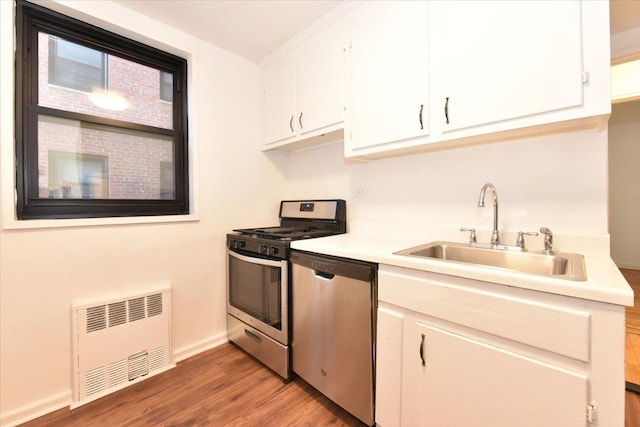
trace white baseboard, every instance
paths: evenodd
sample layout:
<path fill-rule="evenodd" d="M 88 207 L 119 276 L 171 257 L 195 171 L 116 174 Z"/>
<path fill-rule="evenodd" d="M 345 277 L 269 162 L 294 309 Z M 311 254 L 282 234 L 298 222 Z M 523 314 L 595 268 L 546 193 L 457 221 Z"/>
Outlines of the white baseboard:
<path fill-rule="evenodd" d="M 174 363 L 176 363 L 218 346 L 227 342 L 227 334 L 225 330 L 198 342 L 189 345 L 173 351 Z"/>
<path fill-rule="evenodd" d="M 14 409 L 5 413 L 0 414 L 0 427 L 13 427 L 26 422 L 55 411 L 65 407 L 69 407 L 72 403 L 71 392 L 71 385 L 67 392 L 57 394 L 45 399 L 42 399 Z M 223 331 L 208 338 L 173 351 L 174 364 L 181 361 L 227 342 L 226 330 Z"/>
<path fill-rule="evenodd" d="M 71 402 L 71 388 L 69 391 L 57 394 L 45 399 L 41 399 L 23 406 L 1 414 L 0 417 L 0 426 L 5 427 L 13 427 L 68 406 Z"/>
<path fill-rule="evenodd" d="M 618 268 L 629 269 L 636 270 L 640 270 L 640 264 L 639 264 L 632 262 L 627 262 L 616 260 L 614 260 L 614 262 Z"/>

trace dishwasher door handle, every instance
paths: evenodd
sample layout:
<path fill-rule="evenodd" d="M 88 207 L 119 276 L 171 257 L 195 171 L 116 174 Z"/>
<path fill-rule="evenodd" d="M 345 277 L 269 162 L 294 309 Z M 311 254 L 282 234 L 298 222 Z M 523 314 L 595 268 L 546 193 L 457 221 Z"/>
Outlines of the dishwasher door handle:
<path fill-rule="evenodd" d="M 320 279 L 329 281 L 333 279 L 335 276 L 335 274 L 314 270 L 314 276 Z"/>

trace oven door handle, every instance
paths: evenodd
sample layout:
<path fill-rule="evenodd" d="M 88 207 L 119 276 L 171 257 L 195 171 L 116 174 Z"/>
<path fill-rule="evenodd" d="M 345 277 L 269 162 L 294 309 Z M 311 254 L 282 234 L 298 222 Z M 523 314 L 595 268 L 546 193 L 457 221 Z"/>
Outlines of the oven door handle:
<path fill-rule="evenodd" d="M 239 260 L 250 263 L 268 266 L 277 267 L 282 267 L 283 263 L 286 263 L 286 260 L 278 260 L 280 261 L 273 260 L 269 260 L 261 258 L 256 257 L 252 257 L 239 254 L 231 250 L 228 250 L 228 254 L 233 257 Z"/>

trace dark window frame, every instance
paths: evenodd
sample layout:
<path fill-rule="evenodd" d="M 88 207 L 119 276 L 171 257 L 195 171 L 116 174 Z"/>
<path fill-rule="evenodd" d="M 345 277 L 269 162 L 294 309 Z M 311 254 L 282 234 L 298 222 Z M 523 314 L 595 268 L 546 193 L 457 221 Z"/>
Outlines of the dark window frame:
<path fill-rule="evenodd" d="M 16 212 L 18 220 L 37 219 L 154 216 L 161 215 L 183 215 L 189 213 L 189 183 L 187 121 L 187 61 L 179 57 L 50 10 L 23 0 L 16 0 L 16 73 L 15 77 L 16 103 L 16 179 L 17 201 Z M 174 171 L 175 194 L 172 200 L 110 199 L 49 199 L 39 197 L 38 180 L 38 114 L 43 114 L 129 130 L 148 132 L 172 138 L 174 143 Z M 165 129 L 118 120 L 38 106 L 38 35 L 40 31 L 89 47 L 173 74 L 173 129 Z"/>

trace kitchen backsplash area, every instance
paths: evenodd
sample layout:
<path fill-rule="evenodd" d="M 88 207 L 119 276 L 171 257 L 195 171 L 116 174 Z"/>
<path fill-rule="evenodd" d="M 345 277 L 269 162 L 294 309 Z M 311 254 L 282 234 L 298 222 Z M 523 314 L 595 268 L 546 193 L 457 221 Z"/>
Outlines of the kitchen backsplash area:
<path fill-rule="evenodd" d="M 349 207 L 348 221 L 369 222 L 384 224 L 411 224 L 448 227 L 472 227 L 482 230 L 491 230 L 492 208 L 477 208 L 478 191 L 485 182 L 492 182 L 496 187 L 500 205 L 500 229 L 515 231 L 537 231 L 542 225 L 564 233 L 607 233 L 607 131 L 588 130 L 412 155 L 361 163 L 344 160 L 341 143 L 290 153 L 288 161 L 284 163 L 289 198 L 307 197 L 322 198 L 340 197 L 347 200 Z"/>

